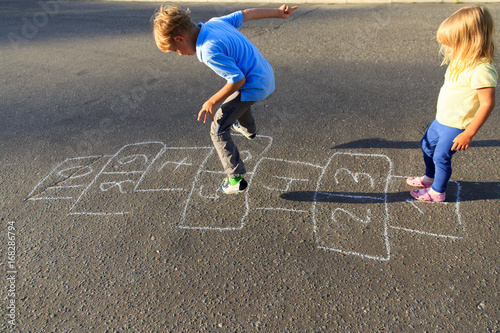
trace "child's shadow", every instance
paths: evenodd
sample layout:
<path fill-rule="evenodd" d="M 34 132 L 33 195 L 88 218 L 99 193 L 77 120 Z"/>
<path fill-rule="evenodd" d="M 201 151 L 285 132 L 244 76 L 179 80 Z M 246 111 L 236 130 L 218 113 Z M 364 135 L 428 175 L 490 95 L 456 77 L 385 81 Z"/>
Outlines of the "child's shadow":
<path fill-rule="evenodd" d="M 291 201 L 314 202 L 312 201 L 321 202 L 352 203 L 387 202 L 387 203 L 402 202 L 409 200 L 415 200 L 409 195 L 410 187 L 407 191 L 388 193 L 386 198 L 383 193 L 365 193 L 357 192 L 353 193 L 347 192 L 327 192 L 303 191 L 287 192 L 280 195 L 282 199 Z M 461 202 L 483 200 L 496 200 L 500 199 L 500 182 L 450 182 L 446 202 L 452 202 L 459 201 Z"/>

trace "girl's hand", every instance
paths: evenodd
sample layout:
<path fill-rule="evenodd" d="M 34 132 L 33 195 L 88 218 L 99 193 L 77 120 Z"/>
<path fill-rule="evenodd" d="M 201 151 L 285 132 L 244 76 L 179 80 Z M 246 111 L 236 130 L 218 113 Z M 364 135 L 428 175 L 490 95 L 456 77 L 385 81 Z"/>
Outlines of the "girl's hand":
<path fill-rule="evenodd" d="M 494 107 L 495 103 L 495 87 L 488 87 L 486 88 L 476 89 L 480 105 L 473 119 L 467 128 L 453 140 L 454 143 L 451 150 L 466 150 L 469 146 L 472 139 L 486 121 L 491 113 Z"/>
<path fill-rule="evenodd" d="M 210 114 L 211 120 L 212 121 L 214 121 L 214 113 L 215 107 L 216 105 L 209 100 L 203 104 L 203 105 L 198 115 L 198 119 L 196 120 L 200 121 L 204 115 L 204 121 L 202 122 L 206 123 L 208 114 Z"/>
<path fill-rule="evenodd" d="M 452 150 L 467 150 L 472 140 L 472 136 L 471 136 L 467 133 L 464 131 L 456 137 L 453 141 L 454 143 L 451 149 Z"/>
<path fill-rule="evenodd" d="M 295 6 L 291 7 L 285 4 L 284 4 L 279 8 L 280 12 L 280 17 L 284 19 L 285 19 L 291 16 L 292 15 L 294 10 L 298 8 L 298 6 Z"/>

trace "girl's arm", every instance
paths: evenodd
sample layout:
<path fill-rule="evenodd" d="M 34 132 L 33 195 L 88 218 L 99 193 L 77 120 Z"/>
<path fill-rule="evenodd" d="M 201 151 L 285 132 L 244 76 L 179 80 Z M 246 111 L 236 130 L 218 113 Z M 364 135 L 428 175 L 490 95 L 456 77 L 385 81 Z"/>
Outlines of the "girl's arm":
<path fill-rule="evenodd" d="M 210 114 L 212 122 L 214 119 L 214 113 L 216 106 L 226 99 L 243 86 L 247 79 L 244 78 L 234 83 L 228 83 L 208 100 L 203 104 L 202 108 L 199 113 L 198 117 L 198 121 L 200 121 L 204 115 L 204 123 L 206 123 L 208 114 Z"/>
<path fill-rule="evenodd" d="M 298 6 L 289 7 L 288 5 L 284 4 L 279 8 L 257 8 L 247 9 L 242 11 L 243 15 L 243 22 L 256 19 L 271 18 L 280 18 L 285 19 L 292 15 L 294 10 L 298 8 Z"/>
<path fill-rule="evenodd" d="M 495 87 L 490 88 L 483 88 L 477 90 L 480 106 L 476 113 L 472 121 L 466 129 L 454 139 L 454 143 L 451 150 L 466 150 L 469 146 L 472 139 L 486 121 L 491 113 L 495 105 Z"/>

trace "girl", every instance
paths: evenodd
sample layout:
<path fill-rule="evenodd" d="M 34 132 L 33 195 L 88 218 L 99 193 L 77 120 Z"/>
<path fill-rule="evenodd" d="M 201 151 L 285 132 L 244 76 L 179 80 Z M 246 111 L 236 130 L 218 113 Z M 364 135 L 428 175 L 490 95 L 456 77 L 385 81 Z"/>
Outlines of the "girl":
<path fill-rule="evenodd" d="M 449 64 L 445 76 L 445 81 L 438 98 L 436 118 L 430 126 L 421 141 L 424 162 L 426 167 L 425 175 L 421 177 L 408 178 L 407 183 L 412 186 L 425 188 L 421 189 L 415 189 L 410 192 L 411 196 L 418 200 L 439 202 L 444 201 L 446 196 L 445 191 L 452 172 L 451 163 L 452 155 L 458 150 L 467 150 L 473 137 L 485 122 L 493 110 L 495 102 L 495 89 L 497 82 L 497 73 L 493 65 L 494 57 L 494 41 L 493 37 L 494 25 L 491 14 L 485 7 L 479 6 L 461 8 L 442 23 L 437 32 L 437 39 L 441 46 L 441 52 L 444 57 L 442 64 Z"/>

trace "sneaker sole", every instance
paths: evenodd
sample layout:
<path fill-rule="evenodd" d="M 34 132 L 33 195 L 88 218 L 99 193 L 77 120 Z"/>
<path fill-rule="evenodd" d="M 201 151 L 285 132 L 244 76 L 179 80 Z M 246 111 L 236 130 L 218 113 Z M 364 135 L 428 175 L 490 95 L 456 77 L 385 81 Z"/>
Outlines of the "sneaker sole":
<path fill-rule="evenodd" d="M 249 140 L 251 140 L 255 139 L 256 135 L 256 133 L 255 133 L 248 135 L 243 132 L 236 129 L 232 126 L 231 127 L 232 131 L 233 131 L 240 134 L 244 136 Z"/>
<path fill-rule="evenodd" d="M 247 189 L 248 185 L 248 184 L 243 178 L 240 182 L 240 184 L 244 184 L 244 185 L 243 189 L 233 190 L 229 191 L 229 192 L 224 190 L 223 185 L 220 185 L 219 189 L 225 194 L 235 194 L 243 192 Z M 243 182 L 245 183 L 242 183 Z"/>

